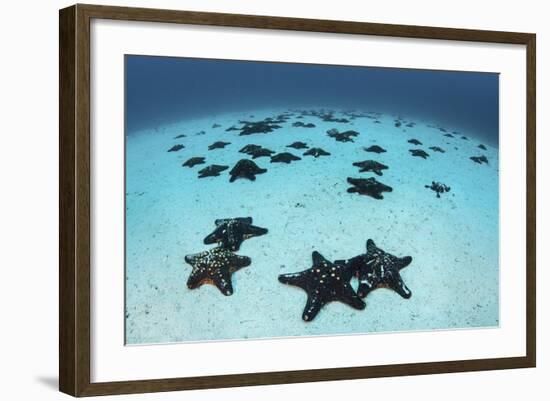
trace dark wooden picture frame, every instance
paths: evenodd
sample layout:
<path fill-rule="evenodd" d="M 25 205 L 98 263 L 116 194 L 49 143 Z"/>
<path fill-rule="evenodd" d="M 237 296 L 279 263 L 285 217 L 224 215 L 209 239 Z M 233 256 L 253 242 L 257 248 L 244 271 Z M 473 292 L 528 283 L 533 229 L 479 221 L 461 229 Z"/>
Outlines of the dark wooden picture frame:
<path fill-rule="evenodd" d="M 59 334 L 59 391 L 75 396 L 86 396 L 242 386 L 397 376 L 534 367 L 536 363 L 536 271 L 535 261 L 536 241 L 536 137 L 536 88 L 536 34 L 380 24 L 354 22 L 165 10 L 86 5 L 76 5 L 60 10 L 59 16 L 60 44 L 60 96 L 59 111 L 60 137 L 59 141 L 60 159 L 59 182 L 60 253 Z M 90 24 L 92 19 L 139 21 L 334 33 L 497 43 L 526 45 L 526 97 L 527 101 L 526 138 L 527 151 L 526 234 L 526 355 L 521 357 L 483 359 L 324 369 L 162 379 L 92 383 L 90 379 L 91 353 L 90 348 L 90 136 Z"/>

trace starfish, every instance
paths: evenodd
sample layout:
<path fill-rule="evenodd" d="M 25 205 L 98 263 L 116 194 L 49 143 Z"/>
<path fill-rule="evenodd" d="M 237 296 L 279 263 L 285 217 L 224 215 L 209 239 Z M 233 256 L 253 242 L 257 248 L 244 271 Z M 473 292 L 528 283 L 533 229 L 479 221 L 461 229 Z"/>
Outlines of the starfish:
<path fill-rule="evenodd" d="M 387 151 L 381 147 L 377 145 L 373 145 L 367 148 L 364 147 L 363 150 L 367 152 L 382 153 L 383 153 Z"/>
<path fill-rule="evenodd" d="M 273 131 L 273 130 L 281 128 L 281 126 L 270 122 L 266 119 L 267 120 L 255 122 L 241 121 L 239 122 L 244 124 L 239 135 L 243 136 L 244 135 L 249 135 L 259 133 L 268 133 Z"/>
<path fill-rule="evenodd" d="M 413 138 L 413 139 L 408 140 L 407 142 L 415 145 L 422 145 L 422 143 L 418 140 Z"/>
<path fill-rule="evenodd" d="M 212 144 L 213 145 L 208 146 L 208 150 L 218 149 L 219 148 L 223 148 L 231 143 L 228 142 L 218 141 Z"/>
<path fill-rule="evenodd" d="M 191 168 L 195 166 L 196 165 L 205 163 L 205 158 L 203 157 L 192 157 L 182 164 L 182 166 Z"/>
<path fill-rule="evenodd" d="M 251 154 L 250 153 L 250 152 L 261 149 L 262 147 L 263 146 L 253 144 L 250 144 L 246 145 L 238 151 L 241 153 Z"/>
<path fill-rule="evenodd" d="M 428 148 L 435 152 L 445 153 L 445 151 L 441 148 L 437 146 L 432 146 Z"/>
<path fill-rule="evenodd" d="M 344 132 L 340 132 L 336 129 L 335 128 L 327 131 L 328 136 L 333 138 L 337 141 L 342 142 L 353 142 L 355 141 L 351 137 L 356 137 L 360 134 L 356 131 L 350 130 Z"/>
<path fill-rule="evenodd" d="M 454 135 L 453 135 L 449 133 L 448 133 L 443 136 L 447 137 L 454 138 Z"/>
<path fill-rule="evenodd" d="M 294 127 L 314 128 L 316 126 L 312 123 L 310 123 L 304 124 L 303 122 L 299 121 L 297 122 L 295 122 L 291 125 Z"/>
<path fill-rule="evenodd" d="M 477 146 L 479 147 L 478 148 L 485 150 L 486 150 L 488 149 L 484 146 L 486 145 L 481 144 Z"/>
<path fill-rule="evenodd" d="M 291 147 L 297 149 L 303 149 L 308 148 L 307 144 L 303 142 L 298 141 L 288 145 L 287 146 L 287 147 Z"/>
<path fill-rule="evenodd" d="M 176 136 L 173 138 L 176 139 L 187 137 L 186 136 L 185 134 L 181 134 Z"/>
<path fill-rule="evenodd" d="M 330 154 L 331 153 L 327 152 L 321 148 L 311 148 L 302 155 L 307 156 L 312 156 L 316 158 L 320 157 L 321 156 L 329 156 Z"/>
<path fill-rule="evenodd" d="M 409 152 L 411 152 L 411 155 L 416 157 L 420 157 L 424 159 L 425 159 L 430 156 L 429 155 L 429 154 L 424 151 L 420 149 L 410 149 Z"/>
<path fill-rule="evenodd" d="M 279 153 L 271 157 L 271 163 L 278 162 L 289 164 L 291 163 L 291 161 L 301 160 L 301 158 L 294 155 L 288 152 L 282 152 L 284 153 Z"/>
<path fill-rule="evenodd" d="M 348 177 L 347 182 L 354 186 L 347 189 L 347 193 L 357 193 L 361 195 L 365 195 L 370 196 L 376 199 L 383 199 L 382 192 L 392 192 L 392 187 L 386 185 L 379 182 L 373 177 L 367 179 L 361 178 L 354 178 Z"/>
<path fill-rule="evenodd" d="M 170 148 L 167 152 L 175 152 L 180 150 L 184 148 L 186 146 L 179 144 L 177 144 Z"/>
<path fill-rule="evenodd" d="M 486 156 L 482 155 L 483 156 L 476 156 L 470 157 L 470 159 L 479 164 L 484 164 L 482 163 L 488 164 L 488 160 Z"/>
<path fill-rule="evenodd" d="M 307 294 L 307 301 L 302 316 L 303 321 L 312 321 L 316 316 L 324 305 L 333 301 L 340 301 L 356 309 L 361 310 L 365 308 L 365 304 L 358 296 L 350 285 L 350 281 L 354 273 L 352 269 L 346 264 L 335 264 L 325 259 L 319 252 L 315 251 L 312 254 L 313 263 L 311 268 L 297 273 L 279 275 L 278 279 L 281 283 L 296 286 L 302 288 Z"/>
<path fill-rule="evenodd" d="M 428 188 L 435 192 L 436 192 L 437 198 L 440 198 L 440 194 L 442 193 L 449 192 L 451 188 L 444 184 L 439 182 L 432 181 L 432 185 L 425 185 L 425 188 Z"/>
<path fill-rule="evenodd" d="M 250 265 L 252 260 L 249 257 L 237 255 L 221 247 L 218 247 L 213 249 L 199 253 L 185 256 L 185 261 L 192 266 L 192 271 L 187 282 L 188 289 L 195 289 L 205 283 L 212 283 L 226 296 L 232 295 L 233 289 L 231 279 L 231 274 L 239 269 Z"/>
<path fill-rule="evenodd" d="M 367 160 L 359 162 L 354 162 L 353 165 L 359 167 L 360 167 L 359 173 L 360 172 L 374 172 L 376 175 L 381 176 L 382 174 L 382 170 L 388 169 L 388 166 L 373 160 Z"/>
<path fill-rule="evenodd" d="M 374 289 L 384 287 L 390 288 L 406 299 L 410 298 L 412 294 L 403 281 L 400 275 L 400 270 L 409 265 L 412 261 L 412 257 L 408 256 L 400 258 L 388 253 L 377 247 L 372 239 L 369 239 L 366 244 L 367 253 L 346 261 L 348 265 L 358 273 L 359 280 L 359 284 L 357 293 L 359 297 L 364 298 Z"/>
<path fill-rule="evenodd" d="M 198 172 L 198 178 L 203 178 L 211 176 L 219 176 L 219 173 L 229 168 L 229 166 L 219 165 L 214 164 L 206 167 Z"/>
<path fill-rule="evenodd" d="M 270 156 L 276 152 L 266 148 L 261 148 L 259 149 L 254 149 L 247 153 L 252 156 L 253 160 L 254 159 L 262 157 L 272 157 Z"/>
<path fill-rule="evenodd" d="M 461 136 L 461 139 L 465 140 L 469 140 L 468 137 L 464 136 Z"/>
<path fill-rule="evenodd" d="M 256 178 L 255 175 L 258 174 L 262 174 L 268 171 L 256 165 L 253 161 L 246 159 L 240 159 L 229 173 L 231 177 L 230 178 L 230 182 L 234 182 L 238 178 L 246 178 L 254 182 Z"/>
<path fill-rule="evenodd" d="M 209 244 L 220 243 L 224 249 L 235 251 L 239 250 L 240 246 L 244 240 L 254 237 L 266 234 L 269 230 L 252 225 L 252 217 L 242 218 L 220 219 L 215 220 L 216 228 L 213 232 L 204 239 L 204 244 Z"/>
<path fill-rule="evenodd" d="M 212 129 L 213 129 L 221 127 L 221 125 L 217 123 L 215 123 L 212 125 Z"/>

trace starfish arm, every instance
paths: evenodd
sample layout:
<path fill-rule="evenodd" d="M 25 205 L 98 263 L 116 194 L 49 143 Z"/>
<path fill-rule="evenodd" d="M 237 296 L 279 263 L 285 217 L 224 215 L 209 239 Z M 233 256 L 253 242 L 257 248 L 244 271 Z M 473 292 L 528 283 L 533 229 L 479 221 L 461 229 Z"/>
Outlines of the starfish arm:
<path fill-rule="evenodd" d="M 325 303 L 317 296 L 308 296 L 308 298 L 301 318 L 305 321 L 312 321 L 316 316 L 319 312 L 322 307 Z"/>
<path fill-rule="evenodd" d="M 280 282 L 289 285 L 297 286 L 305 289 L 305 277 L 304 272 L 299 272 L 297 273 L 282 274 L 278 276 L 279 283 Z"/>
<path fill-rule="evenodd" d="M 332 264 L 318 252 L 313 250 L 312 255 L 313 266 L 316 266 L 324 263 L 328 264 Z"/>
<path fill-rule="evenodd" d="M 187 287 L 190 289 L 194 289 L 200 286 L 202 282 L 205 278 L 206 276 L 203 271 L 194 269 L 193 270 L 190 275 L 187 282 Z"/>
<path fill-rule="evenodd" d="M 235 270 L 248 266 L 251 264 L 251 259 L 249 258 L 250 257 L 233 254 L 231 257 L 231 267 Z"/>
<path fill-rule="evenodd" d="M 349 284 L 345 285 L 340 298 L 338 299 L 342 302 L 356 309 L 361 310 L 365 309 L 365 303 L 355 292 Z"/>
<path fill-rule="evenodd" d="M 222 233 L 223 227 L 219 226 L 213 231 L 213 232 L 206 237 L 205 237 L 203 241 L 206 245 L 210 244 L 214 244 L 219 242 L 223 239 Z"/>
<path fill-rule="evenodd" d="M 264 228 L 256 226 L 250 225 L 248 225 L 244 230 L 243 229 L 245 238 L 250 238 L 256 236 L 260 236 L 266 234 L 267 234 L 268 230 Z"/>
<path fill-rule="evenodd" d="M 376 251 L 378 249 L 375 244 L 373 240 L 372 239 L 368 239 L 366 245 L 367 253 L 371 253 Z"/>
<path fill-rule="evenodd" d="M 229 181 L 229 182 L 233 182 L 237 179 L 237 175 L 231 175 Z"/>
<path fill-rule="evenodd" d="M 229 296 L 233 294 L 233 289 L 231 279 L 231 275 L 228 269 L 220 269 L 212 276 L 212 280 L 214 284 L 224 295 Z"/>
<path fill-rule="evenodd" d="M 397 263 L 399 270 L 400 270 L 408 266 L 412 261 L 412 257 L 410 256 L 404 256 L 406 257 L 399 258 Z"/>
<path fill-rule="evenodd" d="M 406 286 L 401 277 L 398 277 L 397 279 L 393 281 L 390 285 L 391 288 L 404 298 L 407 299 L 411 298 L 412 293 L 407 286 Z"/>
<path fill-rule="evenodd" d="M 196 260 L 199 255 L 200 254 L 188 254 L 190 255 L 186 255 L 184 258 L 187 263 L 192 265 L 194 264 Z"/>

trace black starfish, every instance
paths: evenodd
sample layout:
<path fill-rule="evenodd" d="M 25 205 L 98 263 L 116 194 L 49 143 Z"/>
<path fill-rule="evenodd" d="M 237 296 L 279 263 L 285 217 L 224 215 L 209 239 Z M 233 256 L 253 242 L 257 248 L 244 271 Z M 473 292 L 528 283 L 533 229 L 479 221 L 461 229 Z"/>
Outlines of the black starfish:
<path fill-rule="evenodd" d="M 293 128 L 294 127 L 300 127 L 309 128 L 313 128 L 316 126 L 312 123 L 310 123 L 304 124 L 303 122 L 299 121 L 292 123 Z"/>
<path fill-rule="evenodd" d="M 425 188 L 428 188 L 435 192 L 436 192 L 437 198 L 440 198 L 440 194 L 442 193 L 449 192 L 451 188 L 444 184 L 439 182 L 432 181 L 432 185 L 425 185 Z"/>
<path fill-rule="evenodd" d="M 401 127 L 402 123 L 399 121 L 395 121 L 394 126 L 397 128 Z"/>
<path fill-rule="evenodd" d="M 284 153 L 279 153 L 271 157 L 271 163 L 278 162 L 289 164 L 291 163 L 291 161 L 301 160 L 301 158 L 294 155 L 288 152 L 282 152 Z"/>
<path fill-rule="evenodd" d="M 413 122 L 409 122 L 411 123 L 406 124 L 406 127 L 411 128 L 412 128 L 417 124 Z"/>
<path fill-rule="evenodd" d="M 212 125 L 212 129 L 213 129 L 221 127 L 221 125 L 217 123 L 215 123 Z"/>
<path fill-rule="evenodd" d="M 272 157 L 270 156 L 276 152 L 266 148 L 261 148 L 259 149 L 251 150 L 251 151 L 247 153 L 252 156 L 253 160 L 254 159 L 261 157 Z"/>
<path fill-rule="evenodd" d="M 308 148 L 307 144 L 303 142 L 298 141 L 291 144 L 286 147 L 291 147 L 297 149 L 303 149 Z"/>
<path fill-rule="evenodd" d="M 216 149 L 223 148 L 231 143 L 228 142 L 218 141 L 212 144 L 213 145 L 208 146 L 208 150 L 211 150 Z"/>
<path fill-rule="evenodd" d="M 192 271 L 187 282 L 188 289 L 195 289 L 205 283 L 212 283 L 226 296 L 232 295 L 233 289 L 231 279 L 231 274 L 239 269 L 250 265 L 252 260 L 249 257 L 237 255 L 221 247 L 218 247 L 207 251 L 196 254 L 186 255 L 185 261 L 192 266 Z"/>
<path fill-rule="evenodd" d="M 428 148 L 435 152 L 446 153 L 444 152 L 446 151 L 441 148 L 437 146 L 432 146 Z"/>
<path fill-rule="evenodd" d="M 266 119 L 267 120 L 255 122 L 241 121 L 244 125 L 241 129 L 240 135 L 248 135 L 260 133 L 268 133 L 273 131 L 273 130 L 281 128 L 281 126 L 273 123 Z"/>
<path fill-rule="evenodd" d="M 364 147 L 363 150 L 367 152 L 371 152 L 379 154 L 382 153 L 386 152 L 386 150 L 381 147 L 377 145 L 373 145 L 367 148 Z"/>
<path fill-rule="evenodd" d="M 219 173 L 229 168 L 229 166 L 212 164 L 206 167 L 201 170 L 199 170 L 198 175 L 199 173 L 198 178 L 203 178 L 211 176 L 217 176 L 221 175 Z"/>
<path fill-rule="evenodd" d="M 278 278 L 281 283 L 299 287 L 306 291 L 308 298 L 302 316 L 303 321 L 312 321 L 316 316 L 324 305 L 333 301 L 340 301 L 356 309 L 361 310 L 365 308 L 365 304 L 358 296 L 350 285 L 350 280 L 354 274 L 352 269 L 345 264 L 334 264 L 327 260 L 318 252 L 314 251 L 312 254 L 312 267 L 301 272 L 281 275 Z"/>
<path fill-rule="evenodd" d="M 327 152 L 321 148 L 311 148 L 302 155 L 307 156 L 312 156 L 316 158 L 317 158 L 321 156 L 327 156 L 332 155 L 328 152 Z"/>
<path fill-rule="evenodd" d="M 445 134 L 444 136 L 452 138 L 454 138 L 454 135 L 453 135 L 449 133 Z"/>
<path fill-rule="evenodd" d="M 426 159 L 430 155 L 423 150 L 419 149 L 410 149 L 409 152 L 411 152 L 411 155 L 416 157 L 420 157 L 424 159 Z"/>
<path fill-rule="evenodd" d="M 262 147 L 263 146 L 252 144 L 248 144 L 239 150 L 240 153 L 243 153 L 250 154 L 250 152 L 261 149 Z"/>
<path fill-rule="evenodd" d="M 360 167 L 359 173 L 360 172 L 373 172 L 379 176 L 383 175 L 381 170 L 389 169 L 388 168 L 388 166 L 373 160 L 367 160 L 359 162 L 354 162 L 353 165 L 359 167 Z"/>
<path fill-rule="evenodd" d="M 170 148 L 167 152 L 175 152 L 180 150 L 184 148 L 186 146 L 179 144 L 177 144 Z"/>
<path fill-rule="evenodd" d="M 366 246 L 367 252 L 349 260 L 345 263 L 354 270 L 358 272 L 359 284 L 357 293 L 359 297 L 364 298 L 374 289 L 384 287 L 389 288 L 395 291 L 404 298 L 409 299 L 412 294 L 403 281 L 400 275 L 400 270 L 409 265 L 412 261 L 412 257 L 408 256 L 400 258 L 388 253 L 377 247 L 372 239 L 368 239 Z"/>
<path fill-rule="evenodd" d="M 484 164 L 482 163 L 488 164 L 488 160 L 486 156 L 482 155 L 483 156 L 476 156 L 470 157 L 470 159 L 479 164 Z"/>
<path fill-rule="evenodd" d="M 413 139 L 408 140 L 407 142 L 415 145 L 422 145 L 422 143 L 418 140 L 413 138 Z"/>
<path fill-rule="evenodd" d="M 242 218 L 220 219 L 215 220 L 216 229 L 204 239 L 204 244 L 210 244 L 219 243 L 225 249 L 233 251 L 237 251 L 244 240 L 254 237 L 266 234 L 269 230 L 252 225 L 252 217 Z"/>
<path fill-rule="evenodd" d="M 486 145 L 481 144 L 477 146 L 479 147 L 478 148 L 485 150 L 486 150 L 488 149 L 484 146 Z"/>
<path fill-rule="evenodd" d="M 182 164 L 182 166 L 191 168 L 195 166 L 196 165 L 205 163 L 205 158 L 203 157 L 192 157 Z"/>
<path fill-rule="evenodd" d="M 176 139 L 183 138 L 187 136 L 184 134 L 179 134 L 181 135 L 177 135 L 177 136 L 173 138 Z"/>
<path fill-rule="evenodd" d="M 376 199 L 383 199 L 382 192 L 391 192 L 393 191 L 392 187 L 386 185 L 379 182 L 373 177 L 367 179 L 361 178 L 354 178 L 348 177 L 347 182 L 354 186 L 347 189 L 347 193 L 357 193 L 361 195 L 366 195 L 372 197 Z"/>
<path fill-rule="evenodd" d="M 267 169 L 263 169 L 256 165 L 253 161 L 246 159 L 240 159 L 229 173 L 231 177 L 229 181 L 234 182 L 238 178 L 245 178 L 255 182 L 256 178 L 255 175 L 260 174 L 267 172 Z"/>
<path fill-rule="evenodd" d="M 461 139 L 466 140 L 467 140 L 469 139 L 465 136 L 461 136 Z"/>

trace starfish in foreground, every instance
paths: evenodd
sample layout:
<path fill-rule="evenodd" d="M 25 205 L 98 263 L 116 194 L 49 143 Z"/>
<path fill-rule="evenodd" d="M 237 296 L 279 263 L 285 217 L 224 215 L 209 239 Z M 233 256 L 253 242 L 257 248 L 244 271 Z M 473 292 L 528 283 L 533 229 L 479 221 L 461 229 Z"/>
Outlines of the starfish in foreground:
<path fill-rule="evenodd" d="M 313 267 L 302 272 L 280 275 L 278 279 L 281 283 L 299 287 L 306 291 L 308 298 L 302 316 L 303 321 L 312 321 L 316 316 L 324 305 L 333 301 L 340 301 L 356 309 L 361 310 L 365 308 L 365 304 L 355 292 L 351 286 L 350 281 L 353 275 L 353 270 L 346 263 L 332 263 L 326 259 L 318 252 L 312 252 Z"/>
<path fill-rule="evenodd" d="M 217 243 L 221 244 L 223 248 L 233 251 L 237 251 L 244 240 L 257 236 L 267 234 L 268 230 L 264 228 L 252 225 L 252 217 L 236 217 L 238 218 L 219 219 L 215 220 L 216 228 L 213 232 L 204 239 L 204 244 L 213 244 Z"/>
<path fill-rule="evenodd" d="M 227 296 L 232 295 L 233 289 L 231 279 L 231 274 L 241 268 L 251 265 L 251 259 L 245 256 L 237 255 L 222 247 L 218 247 L 213 249 L 199 253 L 185 256 L 185 261 L 192 266 L 192 271 L 187 282 L 188 289 L 194 289 L 206 283 L 214 284 L 222 293 Z"/>
<path fill-rule="evenodd" d="M 359 279 L 359 285 L 357 293 L 359 297 L 364 298 L 374 289 L 384 287 L 389 288 L 395 291 L 404 298 L 409 299 L 412 294 L 401 278 L 400 270 L 409 265 L 412 261 L 412 257 L 408 256 L 400 258 L 388 253 L 377 247 L 372 239 L 368 239 L 366 246 L 367 252 L 363 254 L 346 261 L 347 265 L 357 272 Z"/>

